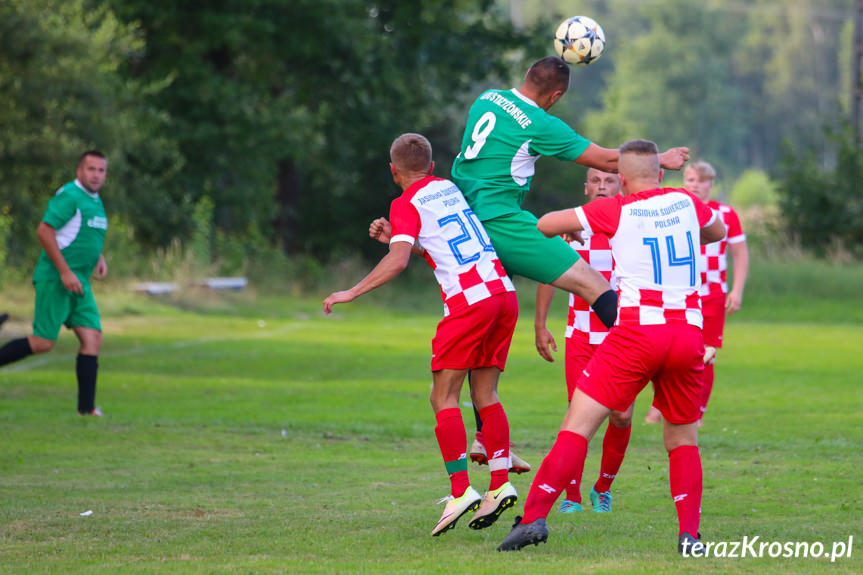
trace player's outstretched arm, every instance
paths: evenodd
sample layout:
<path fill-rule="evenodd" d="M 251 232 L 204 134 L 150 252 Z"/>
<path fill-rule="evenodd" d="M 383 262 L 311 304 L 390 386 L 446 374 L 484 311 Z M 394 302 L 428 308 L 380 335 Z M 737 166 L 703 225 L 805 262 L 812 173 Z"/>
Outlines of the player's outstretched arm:
<path fill-rule="evenodd" d="M 322 302 L 326 314 L 331 313 L 334 305 L 340 303 L 347 303 L 368 292 L 388 282 L 394 278 L 406 268 L 409 262 L 412 245 L 406 242 L 398 241 L 390 245 L 390 250 L 387 254 L 369 274 L 353 287 L 348 290 L 332 293 Z"/>
<path fill-rule="evenodd" d="M 547 213 L 538 220 L 537 229 L 547 237 L 553 237 L 568 233 L 580 232 L 584 229 L 573 208 L 561 210 Z"/>
<path fill-rule="evenodd" d="M 551 351 L 557 352 L 557 347 L 552 333 L 547 327 L 547 317 L 554 294 L 555 290 L 554 286 L 540 283 L 537 288 L 536 303 L 535 328 L 535 344 L 538 352 L 542 358 L 549 362 L 554 362 L 554 358 Z"/>
<path fill-rule="evenodd" d="M 615 149 L 604 148 L 593 143 L 591 143 L 579 157 L 574 162 L 589 167 L 595 168 L 608 173 L 617 173 L 618 167 L 619 151 Z M 659 155 L 660 165 L 663 169 L 674 170 L 680 170 L 689 159 L 689 149 L 686 147 L 674 147 Z"/>
<path fill-rule="evenodd" d="M 618 169 L 617 167 L 619 155 L 619 150 L 604 148 L 593 143 L 591 143 L 579 157 L 574 160 L 577 163 L 584 166 L 594 168 L 607 173 L 617 173 Z"/>

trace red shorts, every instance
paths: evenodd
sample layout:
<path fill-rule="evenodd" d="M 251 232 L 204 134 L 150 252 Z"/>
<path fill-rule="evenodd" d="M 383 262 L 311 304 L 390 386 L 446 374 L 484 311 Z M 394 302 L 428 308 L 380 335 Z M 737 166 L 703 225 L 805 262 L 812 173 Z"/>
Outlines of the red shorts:
<path fill-rule="evenodd" d="M 721 348 L 726 314 L 725 309 L 726 296 L 723 293 L 702 298 L 703 332 L 705 345 L 709 345 L 717 348 Z"/>
<path fill-rule="evenodd" d="M 591 359 L 576 386 L 586 394 L 606 407 L 624 412 L 651 379 L 654 383 L 654 405 L 660 410 L 667 421 L 674 424 L 686 424 L 696 422 L 701 416 L 701 404 L 704 344 L 701 330 L 694 326 L 678 324 L 644 326 L 617 326 L 611 330 Z"/>
<path fill-rule="evenodd" d="M 582 332 L 575 330 L 571 337 L 566 338 L 565 347 L 565 373 L 568 396 L 570 402 L 575 389 L 584 369 L 599 346 L 590 344 L 588 337 Z"/>
<path fill-rule="evenodd" d="M 432 341 L 432 354 L 431 368 L 433 372 L 442 369 L 464 369 L 488 367 L 496 367 L 504 369 L 518 315 L 518 304 L 515 292 L 504 292 L 490 297 L 468 306 L 463 307 L 451 313 L 439 322 L 435 336 Z"/>

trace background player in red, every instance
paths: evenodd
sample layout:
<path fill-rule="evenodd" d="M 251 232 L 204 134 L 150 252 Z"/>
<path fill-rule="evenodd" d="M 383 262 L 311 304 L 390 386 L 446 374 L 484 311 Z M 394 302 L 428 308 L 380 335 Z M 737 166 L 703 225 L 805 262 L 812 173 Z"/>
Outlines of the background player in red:
<path fill-rule="evenodd" d="M 726 225 L 727 236 L 718 242 L 701 246 L 700 266 L 702 283 L 701 288 L 704 339 L 707 349 L 705 362 L 704 385 L 701 410 L 703 414 L 706 410 L 715 379 L 715 366 L 712 358 L 716 355 L 716 349 L 722 348 L 725 317 L 738 311 L 741 307 L 745 283 L 748 275 L 749 261 L 746 239 L 738 216 L 731 206 L 709 199 L 713 189 L 716 173 L 713 167 L 707 162 L 699 161 L 687 165 L 684 172 L 684 187 L 717 212 L 719 218 Z M 659 411 L 652 407 L 645 418 L 649 424 L 662 420 Z M 727 256 L 730 251 L 732 257 L 733 271 L 730 291 L 727 279 Z"/>
<path fill-rule="evenodd" d="M 636 139 L 620 147 L 619 173 L 624 196 L 598 200 L 584 206 L 547 214 L 538 221 L 538 229 L 548 237 L 582 230 L 609 235 L 615 263 L 620 297 L 616 324 L 592 357 L 579 380 L 556 441 L 536 475 L 526 501 L 523 519 L 517 517 L 515 526 L 498 549 L 502 551 L 518 549 L 548 539 L 545 519 L 554 503 L 571 479 L 582 474 L 589 439 L 612 410 L 625 410 L 650 380 L 654 381 L 655 403 L 665 415 L 664 440 L 669 456 L 670 486 L 679 521 L 678 548 L 698 546 L 702 483 L 702 472 L 697 440 L 697 421 L 700 415 L 704 344 L 701 328 L 697 242 L 708 243 L 724 238 L 725 227 L 712 210 L 685 189 L 659 188 L 662 172 L 655 143 Z"/>
<path fill-rule="evenodd" d="M 435 432 L 450 481 L 451 493 L 440 502 L 447 502 L 443 514 L 432 532 L 435 537 L 454 527 L 459 518 L 469 511 L 478 510 L 469 526 L 478 530 L 492 525 L 504 510 L 516 504 L 518 494 L 508 479 L 509 459 L 509 424 L 497 395 L 498 378 L 505 365 L 518 313 L 515 290 L 480 223 L 475 218 L 459 189 L 450 181 L 432 176 L 431 144 L 420 134 L 405 134 L 394 140 L 390 152 L 392 177 L 404 192 L 392 202 L 390 213 L 391 235 L 389 252 L 369 274 L 351 289 L 330 294 L 323 302 L 324 311 L 329 314 L 335 304 L 348 302 L 392 280 L 408 265 L 412 249 L 419 243 L 440 284 L 444 307 L 444 316 L 432 341 L 432 360 L 433 384 L 430 399 L 437 421 Z M 470 485 L 467 468 L 467 439 L 459 405 L 459 394 L 468 369 L 473 373 L 472 400 L 479 409 L 484 423 L 484 436 L 491 454 L 489 461 L 491 478 L 488 490 L 483 498 Z"/>
<path fill-rule="evenodd" d="M 567 326 L 565 336 L 565 369 L 568 400 L 571 400 L 578 380 L 597 347 L 602 343 L 609 331 L 589 305 L 580 297 L 570 294 Z M 620 468 L 630 439 L 633 404 L 624 411 L 612 411 L 603 441 L 602 456 L 599 477 L 589 492 L 594 512 L 611 512 L 613 500 L 610 487 Z M 581 232 L 581 242 L 574 240 L 569 243 L 589 265 L 601 273 L 614 289 L 617 283 L 613 273 L 614 264 L 608 236 L 600 233 Z M 539 284 L 537 290 L 535 329 L 535 342 L 539 354 L 549 362 L 555 361 L 551 351 L 558 351 L 553 335 L 546 325 L 548 314 L 555 288 L 547 284 Z M 620 182 L 618 175 L 591 168 L 587 171 L 584 191 L 589 203 L 596 199 L 617 196 L 620 192 Z M 581 511 L 581 477 L 576 477 L 566 488 L 566 493 L 559 510 L 565 514 Z"/>

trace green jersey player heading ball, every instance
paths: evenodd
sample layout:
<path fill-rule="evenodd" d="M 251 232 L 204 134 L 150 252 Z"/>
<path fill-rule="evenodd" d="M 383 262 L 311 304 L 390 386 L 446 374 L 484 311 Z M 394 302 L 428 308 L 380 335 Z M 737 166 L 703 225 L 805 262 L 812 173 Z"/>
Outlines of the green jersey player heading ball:
<path fill-rule="evenodd" d="M 543 155 L 613 173 L 617 172 L 618 150 L 600 147 L 579 135 L 563 121 L 549 114 L 548 110 L 569 90 L 570 67 L 559 57 L 546 57 L 533 63 L 519 89 L 485 91 L 474 103 L 469 112 L 460 152 L 453 165 L 452 176 L 474 212 L 483 224 L 505 268 L 510 275 L 519 275 L 572 292 L 589 302 L 602 321 L 610 326 L 616 314 L 616 296 L 605 279 L 582 260 L 562 238 L 546 238 L 536 228 L 536 217 L 521 207 L 534 175 L 534 164 Z M 679 170 L 688 159 L 688 148 L 672 148 L 660 155 L 661 167 L 668 169 Z"/>

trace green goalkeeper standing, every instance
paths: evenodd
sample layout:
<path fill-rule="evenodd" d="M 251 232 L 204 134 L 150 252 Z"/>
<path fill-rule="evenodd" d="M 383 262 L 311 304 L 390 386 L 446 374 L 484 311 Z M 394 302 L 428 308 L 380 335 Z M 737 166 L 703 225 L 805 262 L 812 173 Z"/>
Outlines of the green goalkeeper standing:
<path fill-rule="evenodd" d="M 95 406 L 95 397 L 99 355 L 102 339 L 100 316 L 88 278 L 103 279 L 107 273 L 107 265 L 102 251 L 108 224 L 103 204 L 99 193 L 106 179 L 107 160 L 104 154 L 96 150 L 89 150 L 81 155 L 76 171 L 76 179 L 62 186 L 51 199 L 37 231 L 42 250 L 34 272 L 33 281 L 36 294 L 33 328 L 33 335 L 10 341 L 0 349 L 0 367 L 31 355 L 50 351 L 55 345 L 62 325 L 72 329 L 81 344 L 75 365 L 78 385 L 78 411 L 79 415 L 102 416 L 101 410 Z"/>

